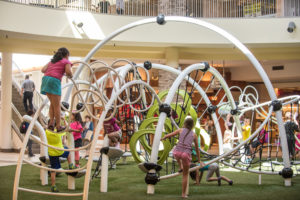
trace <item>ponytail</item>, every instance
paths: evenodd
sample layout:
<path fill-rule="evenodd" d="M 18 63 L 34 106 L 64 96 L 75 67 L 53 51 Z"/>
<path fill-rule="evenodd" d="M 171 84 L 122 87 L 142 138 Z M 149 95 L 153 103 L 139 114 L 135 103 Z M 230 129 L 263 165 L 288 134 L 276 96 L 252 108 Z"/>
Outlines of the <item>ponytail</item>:
<path fill-rule="evenodd" d="M 52 59 L 51 60 L 51 61 L 53 64 L 61 60 L 65 57 L 69 55 L 69 52 L 67 48 L 63 47 L 61 48 L 59 48 L 57 52 L 56 51 Z"/>

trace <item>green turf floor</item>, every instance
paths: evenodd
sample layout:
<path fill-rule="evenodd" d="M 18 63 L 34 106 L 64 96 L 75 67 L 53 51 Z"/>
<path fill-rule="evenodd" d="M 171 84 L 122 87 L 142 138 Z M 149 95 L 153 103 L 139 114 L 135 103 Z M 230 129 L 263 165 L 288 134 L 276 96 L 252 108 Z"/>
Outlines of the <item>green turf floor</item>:
<path fill-rule="evenodd" d="M 244 172 L 226 172 L 221 174 L 227 176 L 234 180 L 234 185 L 230 186 L 225 183 L 220 187 L 215 183 L 202 182 L 200 186 L 195 186 L 191 184 L 190 189 L 190 194 L 189 199 L 221 200 L 256 200 L 260 199 L 265 200 L 300 200 L 300 176 L 293 177 L 293 187 L 284 187 L 282 177 L 275 175 L 262 175 L 262 185 L 258 185 L 258 175 Z M 108 200 L 115 200 L 120 199 L 124 200 L 147 199 L 159 200 L 176 199 L 180 199 L 181 189 L 181 177 L 177 177 L 173 179 L 163 181 L 158 183 L 155 195 L 147 195 L 144 180 L 145 174 L 141 172 L 133 161 L 125 165 L 119 164 L 116 170 L 109 170 L 109 176 L 108 193 L 99 193 L 99 178 L 91 182 L 89 198 L 91 200 L 101 199 Z M 0 167 L 0 200 L 8 200 L 12 199 L 12 192 L 15 170 L 15 165 L 8 167 Z M 20 186 L 23 187 L 47 191 L 51 190 L 49 186 L 40 186 L 39 175 L 39 170 L 25 164 L 23 167 Z M 79 197 L 57 197 L 34 194 L 20 191 L 19 194 L 19 199 L 33 200 L 80 199 Z M 57 186 L 61 192 L 67 192 L 67 176 L 64 174 L 57 178 Z M 81 192 L 83 187 L 84 176 L 76 180 L 76 192 Z"/>

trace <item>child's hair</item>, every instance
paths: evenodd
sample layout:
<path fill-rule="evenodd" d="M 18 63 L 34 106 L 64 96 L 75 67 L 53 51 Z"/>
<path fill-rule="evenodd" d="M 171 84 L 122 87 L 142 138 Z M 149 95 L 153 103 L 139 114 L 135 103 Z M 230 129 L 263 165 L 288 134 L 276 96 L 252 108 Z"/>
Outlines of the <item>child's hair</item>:
<path fill-rule="evenodd" d="M 193 178 L 191 179 L 195 181 L 196 179 L 196 171 L 193 171 L 189 173 L 191 178 Z M 197 165 L 193 163 L 190 165 L 190 168 L 196 167 Z"/>
<path fill-rule="evenodd" d="M 91 120 L 91 117 L 88 115 L 86 115 L 85 118 L 89 118 L 87 119 Z"/>
<path fill-rule="evenodd" d="M 69 52 L 67 48 L 63 47 L 61 48 L 59 48 L 57 52 L 56 51 L 52 59 L 51 60 L 51 61 L 53 64 L 61 60 L 65 57 L 69 55 Z"/>
<path fill-rule="evenodd" d="M 74 115 L 75 121 L 76 121 L 80 123 L 81 124 L 83 124 L 82 119 L 80 113 L 72 113 L 73 117 Z"/>
<path fill-rule="evenodd" d="M 192 118 L 187 118 L 186 120 L 185 118 L 184 124 L 184 128 L 186 128 L 190 130 L 192 130 L 192 129 L 194 126 L 194 122 Z"/>

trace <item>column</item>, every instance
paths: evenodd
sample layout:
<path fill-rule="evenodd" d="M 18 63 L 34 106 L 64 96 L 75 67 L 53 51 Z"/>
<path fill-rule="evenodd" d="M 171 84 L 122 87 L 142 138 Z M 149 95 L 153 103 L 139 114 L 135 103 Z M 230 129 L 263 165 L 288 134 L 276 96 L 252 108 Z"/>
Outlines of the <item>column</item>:
<path fill-rule="evenodd" d="M 160 70 L 159 73 L 159 91 L 161 91 L 169 89 L 172 85 L 177 76 L 173 74 L 166 71 Z M 166 65 L 172 67 L 176 69 L 178 69 L 179 65 L 179 54 L 178 49 L 174 47 L 169 47 L 171 48 L 166 48 L 165 56 L 166 58 Z"/>
<path fill-rule="evenodd" d="M 284 0 L 277 0 L 276 11 L 276 16 L 279 17 L 283 17 L 284 15 Z"/>
<path fill-rule="evenodd" d="M 12 116 L 11 112 L 12 92 L 12 53 L 8 53 L 4 52 L 3 54 L 2 52 L 2 63 L 1 84 L 1 109 L 0 114 L 1 120 L 0 125 L 1 123 L 0 132 L 0 151 L 5 152 L 13 151 L 12 150 L 12 145 L 11 126 L 11 122 Z"/>

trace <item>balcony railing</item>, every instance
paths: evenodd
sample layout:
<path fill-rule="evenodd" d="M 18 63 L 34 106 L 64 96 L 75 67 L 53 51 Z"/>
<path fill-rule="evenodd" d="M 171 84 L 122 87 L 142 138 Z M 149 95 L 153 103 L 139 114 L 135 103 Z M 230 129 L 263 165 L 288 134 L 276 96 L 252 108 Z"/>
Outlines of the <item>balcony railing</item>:
<path fill-rule="evenodd" d="M 201 18 L 238 18 L 261 17 L 271 17 L 294 16 L 300 16 L 300 0 L 281 0 L 283 1 L 275 0 L 4 0 L 7 1 L 35 6 L 58 9 L 64 9 L 97 13 L 116 15 L 141 16 L 156 16 L 160 14 L 182 16 Z"/>

